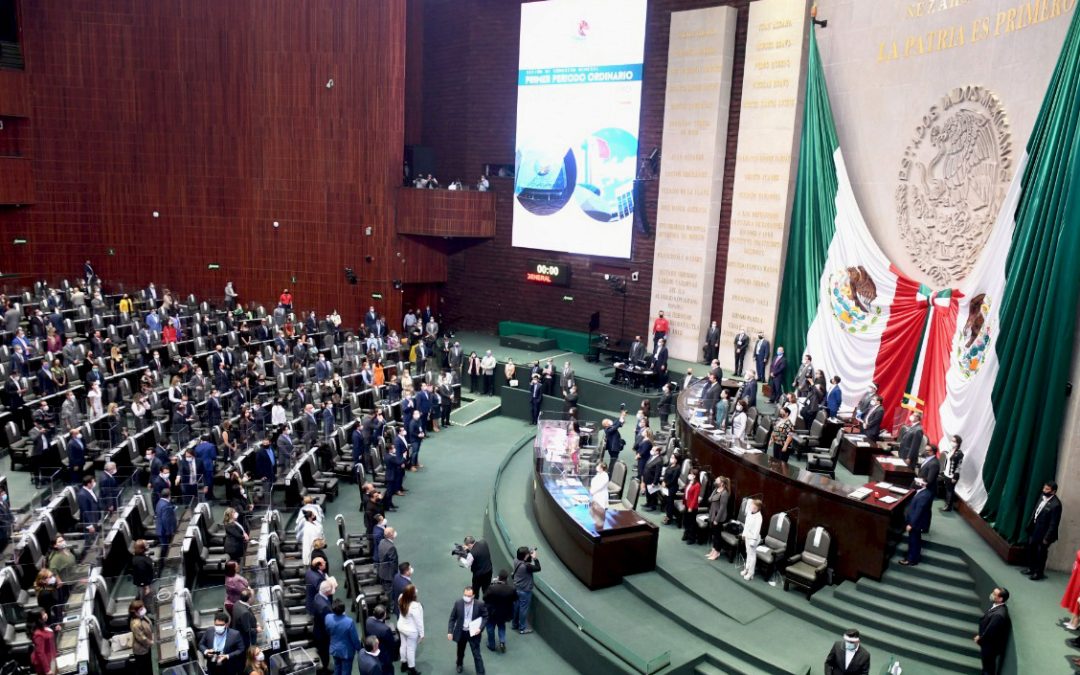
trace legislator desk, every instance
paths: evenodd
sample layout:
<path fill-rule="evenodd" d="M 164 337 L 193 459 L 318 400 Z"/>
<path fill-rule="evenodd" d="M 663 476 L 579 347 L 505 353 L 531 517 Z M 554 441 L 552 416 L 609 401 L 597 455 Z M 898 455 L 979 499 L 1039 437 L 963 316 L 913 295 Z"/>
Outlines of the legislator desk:
<path fill-rule="evenodd" d="M 662 384 L 659 373 L 651 369 L 638 366 L 633 366 L 628 363 L 618 362 L 614 364 L 615 371 L 611 384 L 628 386 L 635 389 L 659 388 Z"/>
<path fill-rule="evenodd" d="M 870 481 L 875 482 L 884 482 L 905 487 L 911 486 L 916 476 L 916 472 L 899 458 L 878 456 L 874 460 L 874 465 L 870 474 Z"/>
<path fill-rule="evenodd" d="M 794 465 L 771 460 L 765 453 L 742 453 L 724 436 L 698 426 L 694 421 L 703 419 L 704 412 L 697 404 L 705 385 L 698 381 L 680 394 L 678 401 L 678 433 L 683 447 L 697 466 L 707 469 L 710 475 L 726 476 L 731 479 L 735 501 L 751 495 L 763 498 L 763 512 L 766 520 L 777 512 L 798 509 L 797 547 L 801 548 L 810 529 L 822 525 L 832 536 L 834 546 L 829 564 L 842 579 L 856 580 L 864 576 L 880 580 L 887 566 L 891 551 L 902 530 L 904 511 L 912 493 L 898 494 L 877 488 L 873 484 L 849 485 L 831 479 L 825 474 L 813 473 Z M 861 500 L 851 497 L 861 488 L 870 494 Z"/>
<path fill-rule="evenodd" d="M 569 422 L 554 420 L 540 420 L 534 448 L 534 470 L 533 501 L 535 518 L 551 549 L 568 569 L 591 590 L 618 585 L 624 576 L 655 569 L 659 532 L 659 528 L 633 511 L 613 508 L 600 509 L 590 505 L 588 488 L 581 482 L 589 479 L 571 475 L 569 458 L 564 452 Z"/>
<path fill-rule="evenodd" d="M 881 443 L 872 441 L 859 434 L 845 434 L 838 450 L 840 464 L 856 475 L 865 475 L 869 476 L 874 467 L 875 456 L 889 454 L 889 449 Z"/>

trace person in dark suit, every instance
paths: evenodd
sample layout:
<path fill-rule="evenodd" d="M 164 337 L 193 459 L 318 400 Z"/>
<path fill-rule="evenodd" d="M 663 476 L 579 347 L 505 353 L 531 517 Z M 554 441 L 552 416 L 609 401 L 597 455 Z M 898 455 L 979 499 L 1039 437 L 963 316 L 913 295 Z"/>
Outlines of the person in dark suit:
<path fill-rule="evenodd" d="M 232 607 L 232 625 L 240 635 L 244 643 L 245 650 L 252 645 L 258 643 L 258 634 L 261 630 L 251 607 L 252 591 L 249 587 L 241 591 L 238 601 Z"/>
<path fill-rule="evenodd" d="M 916 478 L 914 484 L 917 489 L 907 510 L 905 530 L 908 534 L 908 551 L 906 557 L 898 562 L 904 566 L 913 566 L 918 564 L 921 560 L 922 534 L 930 527 L 930 511 L 933 498 L 933 494 L 928 490 L 924 479 Z"/>
<path fill-rule="evenodd" d="M 247 546 L 249 536 L 244 527 L 240 524 L 238 512 L 232 508 L 227 508 L 224 515 L 225 521 L 223 527 L 225 534 L 224 549 L 230 561 L 242 562 Z"/>
<path fill-rule="evenodd" d="M 264 438 L 255 454 L 255 478 L 262 482 L 263 492 L 262 496 L 265 503 L 269 504 L 271 493 L 271 489 L 276 476 L 276 458 L 271 447 L 269 438 Z"/>
<path fill-rule="evenodd" d="M 377 576 L 387 596 L 391 595 L 393 579 L 398 570 L 399 561 L 395 542 L 397 533 L 393 527 L 385 527 L 383 538 L 378 547 L 378 555 Z"/>
<path fill-rule="evenodd" d="M 315 596 L 312 604 L 313 610 L 312 614 L 314 623 L 312 634 L 324 672 L 329 670 L 330 658 L 330 636 L 325 619 L 332 611 L 332 598 L 334 591 L 334 582 L 328 579 L 320 584 L 319 592 Z"/>
<path fill-rule="evenodd" d="M 67 445 L 68 463 L 71 484 L 78 484 L 82 476 L 85 464 L 85 446 L 81 438 L 81 428 L 73 428 L 70 433 L 70 438 Z"/>
<path fill-rule="evenodd" d="M 653 446 L 643 472 L 642 479 L 642 485 L 646 495 L 646 505 L 645 509 L 648 511 L 655 511 L 657 507 L 657 498 L 660 494 L 659 489 L 663 467 L 663 461 L 659 446 Z"/>
<path fill-rule="evenodd" d="M 625 421 L 627 413 L 625 407 L 621 412 L 618 420 L 613 421 L 606 418 L 601 423 L 604 435 L 605 445 L 610 458 L 609 466 L 613 467 L 618 458 L 619 454 L 623 448 L 624 442 L 619 431 Z"/>
<path fill-rule="evenodd" d="M 708 418 L 715 421 L 715 415 L 716 405 L 719 401 L 722 388 L 720 383 L 711 372 L 708 376 L 708 381 L 703 392 L 701 400 L 701 406 L 705 408 Z"/>
<path fill-rule="evenodd" d="M 352 667 L 356 654 L 362 647 L 354 620 L 345 614 L 345 604 L 340 600 L 335 600 L 332 604 L 332 613 L 326 616 L 325 621 L 330 641 L 330 652 L 334 659 L 334 675 L 352 675 Z"/>
<path fill-rule="evenodd" d="M 101 507 L 98 496 L 94 492 L 96 481 L 93 476 L 85 476 L 82 482 L 82 488 L 77 493 L 77 499 L 80 515 L 80 521 L 88 534 L 94 534 L 101 521 Z"/>
<path fill-rule="evenodd" d="M 477 539 L 472 536 L 466 536 L 463 542 L 464 547 L 468 553 L 461 563 L 472 572 L 472 580 L 471 584 L 478 598 L 482 599 L 491 583 L 493 569 L 489 547 L 486 541 L 482 539 Z"/>
<path fill-rule="evenodd" d="M 170 490 L 167 488 L 161 491 L 160 497 L 155 508 L 155 529 L 160 545 L 159 561 L 163 562 L 167 557 L 168 550 L 171 540 L 177 529 L 177 521 L 174 508 L 170 500 Z"/>
<path fill-rule="evenodd" d="M 764 336 L 763 332 L 759 331 L 757 335 L 757 339 L 754 346 L 754 357 L 756 369 L 756 373 L 758 381 L 765 381 L 766 367 L 771 351 L 771 347 L 769 342 Z"/>
<path fill-rule="evenodd" d="M 306 597 L 305 598 L 305 610 L 310 614 L 314 614 L 314 601 L 322 582 L 327 579 L 326 571 L 327 563 L 325 559 L 321 558 L 313 558 L 305 574 L 304 580 Z"/>
<path fill-rule="evenodd" d="M 398 433 L 383 460 L 386 467 L 385 472 L 385 481 L 386 487 L 383 497 L 383 508 L 387 511 L 395 510 L 393 499 L 396 494 L 401 491 L 405 458 L 408 453 L 408 444 L 406 438 L 406 431 L 404 425 L 399 425 Z"/>
<path fill-rule="evenodd" d="M 867 410 L 865 421 L 862 432 L 868 440 L 876 442 L 880 436 L 882 423 L 884 419 L 884 410 L 881 396 L 875 395 L 872 399 L 871 407 Z"/>
<path fill-rule="evenodd" d="M 543 386 L 539 375 L 535 374 L 531 376 L 530 389 L 530 400 L 531 424 L 537 424 L 543 398 Z"/>
<path fill-rule="evenodd" d="M 665 518 L 663 520 L 664 524 L 674 523 L 677 527 L 681 526 L 680 519 L 676 517 L 675 508 L 676 496 L 678 489 L 678 480 L 680 472 L 679 458 L 677 454 L 672 454 L 668 465 L 663 472 L 661 482 L 662 487 L 667 489 L 667 493 L 664 497 Z"/>
<path fill-rule="evenodd" d="M 3 390 L 3 402 L 6 407 L 11 410 L 16 410 L 21 408 L 26 404 L 23 397 L 24 389 L 20 386 L 19 376 L 17 372 L 12 371 L 5 382 Z"/>
<path fill-rule="evenodd" d="M 735 374 L 742 374 L 746 354 L 750 340 L 747 330 L 743 327 L 736 335 L 734 339 L 734 360 Z"/>
<path fill-rule="evenodd" d="M 899 442 L 899 457 L 905 461 L 909 467 L 916 468 L 923 442 L 922 414 L 918 412 L 912 412 L 909 419 L 909 424 L 900 435 Z"/>
<path fill-rule="evenodd" d="M 631 344 L 629 350 L 629 359 L 630 365 L 638 365 L 645 361 L 645 353 L 646 347 L 640 335 L 637 335 Z"/>
<path fill-rule="evenodd" d="M 405 587 L 413 583 L 412 578 L 413 575 L 410 563 L 406 561 L 399 564 L 397 573 L 392 582 L 390 598 L 391 600 L 391 605 L 394 609 L 394 613 L 397 614 L 399 610 L 398 604 L 398 600 Z"/>
<path fill-rule="evenodd" d="M 423 413 L 418 409 L 413 409 L 412 416 L 405 424 L 407 433 L 406 438 L 408 445 L 408 451 L 407 460 L 404 465 L 412 471 L 418 470 L 423 467 L 419 462 L 419 455 L 422 443 L 426 436 L 425 423 Z"/>
<path fill-rule="evenodd" d="M 1004 654 L 1011 628 L 1011 622 L 1006 604 L 1010 594 L 1007 589 L 997 586 L 990 595 L 992 605 L 979 620 L 979 628 L 978 633 L 973 639 L 979 646 L 982 663 L 982 675 L 998 675 L 1000 662 Z"/>
<path fill-rule="evenodd" d="M 1062 504 L 1056 494 L 1058 484 L 1054 481 L 1049 481 L 1044 484 L 1041 497 L 1028 524 L 1029 537 L 1027 547 L 1028 568 L 1021 571 L 1035 581 L 1045 579 L 1044 571 L 1049 547 L 1058 539 L 1058 529 L 1061 518 Z"/>
<path fill-rule="evenodd" d="M 845 632 L 842 640 L 835 642 L 825 661 L 825 675 L 869 675 L 871 659 L 870 653 L 861 646 L 861 638 L 858 630 L 853 629 Z"/>
<path fill-rule="evenodd" d="M 748 380 L 741 386 L 737 395 L 736 400 L 745 400 L 748 408 L 756 406 L 756 399 L 758 388 L 758 381 L 752 374 L 748 374 Z"/>
<path fill-rule="evenodd" d="M 961 448 L 962 444 L 962 438 L 958 435 L 952 435 L 952 452 L 948 455 L 944 469 L 945 506 L 941 510 L 945 512 L 952 511 L 955 498 L 955 489 L 959 480 L 964 454 Z"/>
<path fill-rule="evenodd" d="M 228 627 L 229 615 L 222 611 L 216 614 L 214 618 L 214 627 L 203 632 L 199 642 L 199 649 L 207 659 L 208 675 L 236 675 L 241 672 L 243 665 L 244 643 L 238 631 Z"/>
<path fill-rule="evenodd" d="M 477 675 L 481 675 L 485 673 L 480 644 L 482 634 L 488 623 L 488 612 L 484 602 L 478 599 L 474 599 L 474 589 L 470 586 L 465 586 L 461 599 L 456 600 L 449 617 L 447 639 L 457 644 L 456 659 L 456 671 L 460 674 L 463 670 L 463 661 L 466 644 L 471 650 Z M 475 630 L 471 629 L 471 622 L 480 619 L 480 627 Z"/>
<path fill-rule="evenodd" d="M 368 635 L 363 642 L 364 649 L 359 653 L 358 666 L 359 675 L 382 675 L 386 672 L 392 672 L 392 670 L 384 670 L 382 661 L 380 660 L 383 650 L 380 640 L 376 637 L 372 635 Z"/>
<path fill-rule="evenodd" d="M 705 342 L 703 351 L 704 363 L 709 364 L 717 357 L 719 349 L 720 335 L 720 331 L 716 321 L 712 321 L 705 335 Z"/>
<path fill-rule="evenodd" d="M 666 338 L 660 338 L 656 343 L 656 349 L 653 355 L 652 368 L 659 382 L 665 382 L 669 379 L 668 368 L 668 360 L 669 356 L 666 344 Z"/>
<path fill-rule="evenodd" d="M 210 396 L 206 403 L 207 425 L 209 427 L 219 426 L 222 421 L 222 409 L 219 397 L 219 392 L 217 388 L 213 388 Z"/>
<path fill-rule="evenodd" d="M 114 462 L 106 462 L 99 484 L 99 494 L 102 509 L 107 513 L 111 513 L 117 510 L 119 505 L 120 487 L 118 482 L 115 477 L 118 468 Z"/>
<path fill-rule="evenodd" d="M 784 390 L 784 384 L 787 366 L 787 362 L 783 347 L 778 347 L 775 357 L 770 367 L 770 383 L 772 391 L 769 401 L 774 404 L 781 400 Z"/>
<path fill-rule="evenodd" d="M 928 444 L 920 463 L 917 475 L 926 481 L 928 491 L 936 498 L 941 467 L 937 447 L 932 444 Z"/>
<path fill-rule="evenodd" d="M 365 622 L 365 635 L 377 638 L 379 642 L 379 659 L 383 666 L 383 673 L 392 674 L 394 670 L 394 665 L 400 648 L 397 636 L 391 627 L 386 623 L 387 615 L 386 608 L 382 605 L 377 605 Z"/>
<path fill-rule="evenodd" d="M 841 378 L 835 375 L 830 381 L 832 386 L 828 391 L 825 402 L 827 411 L 829 418 L 836 418 L 843 400 L 843 393 L 840 386 Z"/>

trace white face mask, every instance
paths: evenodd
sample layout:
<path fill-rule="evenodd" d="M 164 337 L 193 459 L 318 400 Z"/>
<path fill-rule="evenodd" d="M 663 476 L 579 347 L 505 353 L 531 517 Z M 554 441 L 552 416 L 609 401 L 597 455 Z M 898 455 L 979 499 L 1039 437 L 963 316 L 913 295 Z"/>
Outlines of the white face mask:
<path fill-rule="evenodd" d="M 463 596 L 463 601 L 467 604 L 468 604 L 472 603 L 474 597 L 470 596 Z"/>
<path fill-rule="evenodd" d="M 224 634 L 226 630 L 226 626 L 223 626 L 215 625 L 214 629 L 216 634 L 220 635 Z"/>
<path fill-rule="evenodd" d="M 265 658 L 264 654 L 260 652 L 260 653 L 256 654 L 255 658 L 257 662 L 262 662 L 266 659 Z"/>
<path fill-rule="evenodd" d="M 847 651 L 855 651 L 858 647 L 858 643 L 847 641 L 845 641 L 844 646 Z"/>
<path fill-rule="evenodd" d="M 138 610 L 137 615 L 140 617 L 145 617 L 146 613 L 146 608 L 142 608 Z"/>

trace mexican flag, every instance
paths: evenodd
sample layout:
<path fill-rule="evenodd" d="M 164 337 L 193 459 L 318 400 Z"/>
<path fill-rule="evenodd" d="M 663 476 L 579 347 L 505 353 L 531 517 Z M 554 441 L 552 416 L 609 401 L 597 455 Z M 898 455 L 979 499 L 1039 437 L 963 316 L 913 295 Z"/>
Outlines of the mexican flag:
<path fill-rule="evenodd" d="M 814 32 L 810 33 L 807 84 L 796 187 L 782 289 L 776 343 L 792 354 L 810 354 L 815 365 L 829 376 L 840 375 L 845 404 L 854 405 L 874 381 L 886 407 L 885 428 L 892 426 L 907 385 L 930 305 L 921 285 L 900 273 L 876 244 L 857 205 L 837 138 Z"/>

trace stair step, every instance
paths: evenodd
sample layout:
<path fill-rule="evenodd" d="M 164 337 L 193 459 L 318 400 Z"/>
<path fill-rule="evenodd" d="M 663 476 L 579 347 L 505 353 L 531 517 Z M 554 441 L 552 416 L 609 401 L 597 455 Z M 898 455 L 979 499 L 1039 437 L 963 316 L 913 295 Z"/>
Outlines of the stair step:
<path fill-rule="evenodd" d="M 871 612 L 886 611 L 890 616 L 890 620 L 895 623 L 898 618 L 903 623 L 933 630 L 940 634 L 953 636 L 959 639 L 970 638 L 977 627 L 977 617 L 975 622 L 968 620 L 949 616 L 941 612 L 942 603 L 924 604 L 912 601 L 898 602 L 883 602 L 869 593 L 861 592 L 848 583 L 836 590 L 834 596 L 836 600 L 852 604 Z"/>
<path fill-rule="evenodd" d="M 971 639 L 942 638 L 933 632 L 922 630 L 918 627 L 898 625 L 890 615 L 877 611 L 867 612 L 825 592 L 820 592 L 811 597 L 811 603 L 832 617 L 842 619 L 841 625 L 857 625 L 863 632 L 869 649 L 875 643 L 884 648 L 887 653 L 914 659 L 925 664 L 961 673 L 978 672 L 980 665 L 978 648 Z"/>
<path fill-rule="evenodd" d="M 950 601 L 961 603 L 973 602 L 977 599 L 973 588 L 954 588 L 943 584 L 937 581 L 920 576 L 912 575 L 893 574 L 891 567 L 884 580 L 883 585 L 891 586 L 902 592 L 908 588 L 915 592 L 938 597 Z"/>
<path fill-rule="evenodd" d="M 625 578 L 622 585 L 692 634 L 706 641 L 723 656 L 724 668 L 740 673 L 795 674 L 801 675 L 809 671 L 806 665 L 794 666 L 760 658 L 743 650 L 738 639 L 729 638 L 732 627 L 740 625 L 721 613 L 713 606 L 683 591 L 666 579 L 655 573 L 648 573 Z M 656 598 L 664 598 L 661 603 Z M 686 617 L 694 617 L 692 622 Z"/>
<path fill-rule="evenodd" d="M 873 602 L 881 604 L 900 603 L 908 603 L 913 605 L 934 607 L 937 612 L 953 618 L 977 623 L 982 613 L 973 606 L 976 601 L 974 594 L 964 593 L 965 598 L 945 598 L 940 591 L 926 592 L 909 585 L 905 586 L 874 582 L 865 578 L 855 584 L 855 589 L 871 598 Z"/>
<path fill-rule="evenodd" d="M 961 571 L 965 573 L 969 573 L 969 567 L 966 559 L 960 554 L 945 550 L 941 550 L 937 546 L 925 545 L 922 552 L 922 561 L 920 565 L 929 565 L 933 567 Z M 905 543 L 897 547 L 897 555 L 899 559 L 906 557 L 908 548 Z"/>
<path fill-rule="evenodd" d="M 915 566 L 902 566 L 895 560 L 890 565 L 885 577 L 886 584 L 897 580 L 903 583 L 913 579 L 921 579 L 954 589 L 963 590 L 974 593 L 974 581 L 970 574 L 967 570 L 959 570 L 934 566 L 929 562 L 923 562 Z"/>
<path fill-rule="evenodd" d="M 734 670 L 717 666 L 709 662 L 703 662 L 695 666 L 694 671 L 694 675 L 744 675 L 744 671 Z"/>

